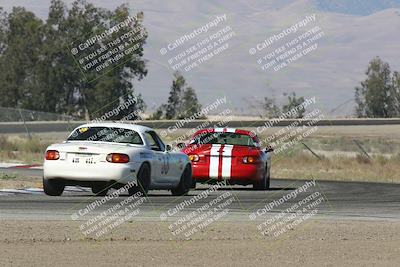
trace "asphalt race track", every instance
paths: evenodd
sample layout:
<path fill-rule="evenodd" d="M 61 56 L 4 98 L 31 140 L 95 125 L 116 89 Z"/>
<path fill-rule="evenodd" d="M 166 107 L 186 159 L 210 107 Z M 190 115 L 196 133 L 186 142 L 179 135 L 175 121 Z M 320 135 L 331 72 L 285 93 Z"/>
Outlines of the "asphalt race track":
<path fill-rule="evenodd" d="M 288 200 L 268 212 L 267 216 L 278 213 L 317 191 L 325 200 L 318 205 L 318 212 L 314 218 L 329 219 L 377 220 L 400 220 L 400 185 L 372 183 L 317 181 L 315 185 L 300 193 L 294 198 Z M 39 220 L 43 219 L 58 220 L 71 220 L 71 215 L 84 208 L 89 204 L 102 198 L 94 196 L 90 191 L 73 190 L 64 193 L 61 197 L 49 197 L 38 191 L 30 193 L 6 192 L 0 192 L 0 219 L 28 219 Z M 304 185 L 307 181 L 297 180 L 273 180 L 271 182 L 271 189 L 266 191 L 255 191 L 248 187 L 223 187 L 211 193 L 207 198 L 203 198 L 187 206 L 182 212 L 190 212 L 228 192 L 230 193 L 234 200 L 229 206 L 229 213 L 222 220 L 248 221 L 250 214 L 264 208 L 269 203 L 289 194 Z M 160 216 L 184 201 L 188 201 L 196 195 L 200 194 L 210 187 L 207 185 L 200 185 L 197 189 L 190 192 L 188 196 L 180 197 L 172 197 L 169 191 L 150 191 L 148 197 L 140 207 L 140 214 L 134 218 L 138 220 L 160 221 Z M 92 212 L 92 217 L 115 205 L 128 196 L 122 196 L 111 199 Z M 0 169 L 0 172 L 11 172 L 37 176 L 40 180 L 42 170 L 9 169 Z"/>

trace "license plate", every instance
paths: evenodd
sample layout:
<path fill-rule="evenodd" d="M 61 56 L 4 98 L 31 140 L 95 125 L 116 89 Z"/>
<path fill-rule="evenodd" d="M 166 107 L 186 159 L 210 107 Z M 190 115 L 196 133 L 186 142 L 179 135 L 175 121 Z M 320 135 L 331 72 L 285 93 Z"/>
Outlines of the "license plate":
<path fill-rule="evenodd" d="M 89 154 L 76 154 L 72 156 L 72 163 L 79 164 L 94 164 L 95 162 L 93 155 Z"/>

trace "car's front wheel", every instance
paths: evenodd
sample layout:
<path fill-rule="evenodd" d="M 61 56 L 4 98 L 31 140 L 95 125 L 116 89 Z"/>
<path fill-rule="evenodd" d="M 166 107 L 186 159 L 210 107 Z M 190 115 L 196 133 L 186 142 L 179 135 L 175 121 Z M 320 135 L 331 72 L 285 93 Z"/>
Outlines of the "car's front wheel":
<path fill-rule="evenodd" d="M 184 172 L 183 172 L 178 185 L 176 188 L 171 189 L 171 192 L 173 196 L 179 196 L 186 195 L 189 191 L 192 186 L 193 183 L 192 178 L 192 170 L 190 165 L 188 164 L 185 168 Z"/>
<path fill-rule="evenodd" d="M 47 179 L 43 178 L 43 189 L 45 194 L 51 196 L 59 196 L 63 193 L 65 186 L 63 183 L 55 179 Z"/>
<path fill-rule="evenodd" d="M 270 173 L 268 168 L 266 165 L 265 170 L 263 176 L 261 180 L 256 182 L 253 184 L 253 188 L 257 190 L 266 190 L 270 188 Z"/>
<path fill-rule="evenodd" d="M 195 179 L 192 179 L 192 183 L 190 188 L 193 189 L 197 188 L 196 187 L 196 183 Z"/>

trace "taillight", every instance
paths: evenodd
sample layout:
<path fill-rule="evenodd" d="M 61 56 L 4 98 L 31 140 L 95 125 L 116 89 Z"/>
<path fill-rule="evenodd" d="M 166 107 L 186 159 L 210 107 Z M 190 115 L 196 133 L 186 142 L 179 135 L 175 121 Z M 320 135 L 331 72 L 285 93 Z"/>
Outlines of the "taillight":
<path fill-rule="evenodd" d="M 200 157 L 199 159 L 199 156 L 194 154 L 195 155 L 190 155 L 188 156 L 190 161 L 195 162 L 199 161 Z"/>
<path fill-rule="evenodd" d="M 48 160 L 58 160 L 60 158 L 59 153 L 57 150 L 47 150 L 45 154 L 45 159 Z"/>
<path fill-rule="evenodd" d="M 248 157 L 243 157 L 243 163 L 247 164 L 251 164 L 256 162 L 257 158 L 256 160 L 256 157 L 250 156 L 246 156 Z"/>
<path fill-rule="evenodd" d="M 129 161 L 129 156 L 125 154 L 117 153 L 111 153 L 107 155 L 106 159 L 108 162 L 115 163 L 128 163 Z"/>

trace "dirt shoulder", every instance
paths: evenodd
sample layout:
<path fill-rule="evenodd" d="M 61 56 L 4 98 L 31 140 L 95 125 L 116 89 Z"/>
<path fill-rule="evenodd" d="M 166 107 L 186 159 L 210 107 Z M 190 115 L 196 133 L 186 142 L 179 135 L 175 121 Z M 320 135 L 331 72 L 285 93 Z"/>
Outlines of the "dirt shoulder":
<path fill-rule="evenodd" d="M 168 223 L 154 222 L 127 222 L 111 233 L 98 240 L 87 239 L 79 232 L 79 222 L 65 221 L 14 221 L 6 220 L 1 222 L 0 233 L 0 248 L 3 263 L 7 266 L 59 266 L 104 266 L 108 265 L 135 266 L 182 266 L 186 265 L 199 266 L 306 266 L 397 266 L 400 261 L 400 222 L 364 221 L 310 221 L 279 237 L 264 237 L 259 234 L 254 224 L 246 222 L 218 222 L 209 226 L 202 232 L 198 233 L 188 240 L 178 240 L 168 230 Z"/>
<path fill-rule="evenodd" d="M 0 189 L 12 189 L 33 188 L 42 188 L 42 180 L 40 177 L 24 176 L 12 174 L 6 174 L 0 173 Z"/>

